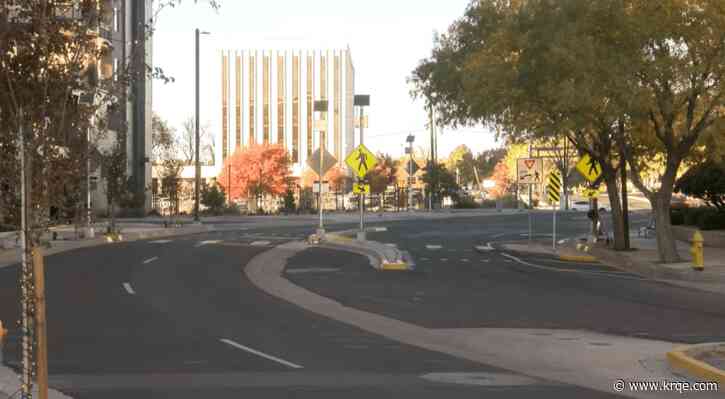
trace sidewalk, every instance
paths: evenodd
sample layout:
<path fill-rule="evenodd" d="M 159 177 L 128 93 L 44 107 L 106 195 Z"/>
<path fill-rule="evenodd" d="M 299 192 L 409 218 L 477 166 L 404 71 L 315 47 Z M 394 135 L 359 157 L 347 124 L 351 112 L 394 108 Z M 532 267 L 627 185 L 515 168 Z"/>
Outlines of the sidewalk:
<path fill-rule="evenodd" d="M 634 250 L 625 252 L 615 251 L 606 247 L 601 243 L 591 246 L 589 253 L 605 264 L 641 275 L 645 277 L 691 288 L 720 293 L 725 293 L 725 248 L 705 247 L 704 252 L 705 267 L 703 271 L 697 271 L 693 269 L 692 258 L 690 251 L 690 244 L 682 241 L 677 241 L 677 250 L 683 262 L 668 264 L 659 263 L 656 238 L 641 238 L 634 236 L 631 239 L 631 246 Z"/>
<path fill-rule="evenodd" d="M 138 223 L 122 223 L 118 225 L 121 229 L 120 241 L 133 241 L 151 238 L 157 238 L 201 233 L 213 230 L 214 225 L 193 225 L 187 224 L 180 227 L 173 227 L 165 228 L 161 225 Z M 58 240 L 50 240 L 51 236 L 43 237 L 48 240 L 50 247 L 43 247 L 43 255 L 50 255 L 75 249 L 108 244 L 112 243 L 103 235 L 105 231 L 105 224 L 96 224 L 95 238 L 87 238 L 75 239 L 75 234 L 73 226 L 63 226 L 51 229 L 51 232 L 58 232 Z M 0 248 L 0 268 L 21 262 L 21 249 L 17 247 L 6 249 Z"/>

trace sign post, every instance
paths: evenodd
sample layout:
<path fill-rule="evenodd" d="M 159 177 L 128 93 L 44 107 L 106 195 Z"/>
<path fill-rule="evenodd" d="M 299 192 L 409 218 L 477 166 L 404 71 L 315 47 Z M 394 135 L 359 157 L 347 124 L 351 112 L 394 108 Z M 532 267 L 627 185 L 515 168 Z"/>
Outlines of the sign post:
<path fill-rule="evenodd" d="M 360 219 L 360 231 L 358 235 L 358 239 L 363 240 L 365 239 L 364 221 L 364 194 L 370 192 L 370 185 L 365 182 L 365 177 L 369 171 L 371 169 L 377 164 L 378 160 L 363 144 L 361 144 L 351 152 L 345 159 L 346 164 L 354 171 L 358 178 L 358 182 L 354 184 L 353 189 L 354 193 L 359 193 Z"/>
<path fill-rule="evenodd" d="M 557 216 L 557 206 L 560 200 L 560 192 L 562 185 L 562 179 L 560 174 L 558 170 L 553 170 L 549 175 L 547 187 L 547 197 L 552 206 L 553 212 L 553 241 L 552 245 L 555 250 L 556 248 L 556 236 L 557 230 L 556 226 Z"/>
<path fill-rule="evenodd" d="M 529 189 L 529 241 L 533 240 L 533 220 L 532 209 L 533 211 L 532 189 L 534 184 L 539 184 L 542 182 L 543 164 L 543 160 L 540 158 L 532 158 L 530 155 L 529 158 L 521 158 L 517 159 L 517 183 L 528 185 Z M 531 152 L 531 148 L 529 148 L 529 156 Z"/>

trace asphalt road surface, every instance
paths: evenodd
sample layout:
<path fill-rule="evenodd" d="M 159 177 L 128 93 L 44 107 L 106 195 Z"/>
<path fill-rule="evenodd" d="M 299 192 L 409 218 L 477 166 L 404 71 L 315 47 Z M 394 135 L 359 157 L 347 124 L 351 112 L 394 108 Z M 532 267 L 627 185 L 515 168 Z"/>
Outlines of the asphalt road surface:
<path fill-rule="evenodd" d="M 292 397 L 309 398 L 368 397 L 439 398 L 445 395 L 457 398 L 608 398 L 616 396 L 577 387 L 533 378 L 392 341 L 322 317 L 261 292 L 246 279 L 242 268 L 256 255 L 286 241 L 301 239 L 316 226 L 249 228 L 229 226 L 227 231 L 163 240 L 150 240 L 77 250 L 47 257 L 48 342 L 51 386 L 75 398 L 185 398 Z M 376 275 L 361 256 L 321 249 L 310 249 L 291 259 L 285 275 L 292 281 L 349 305 L 426 326 L 441 327 L 475 326 L 579 328 L 635 335 L 641 332 L 688 342 L 723 338 L 723 299 L 644 282 L 597 265 L 579 265 L 592 271 L 590 275 L 527 269 L 496 250 L 484 253 L 470 251 L 474 245 L 519 237 L 529 227 L 525 215 L 427 221 L 386 222 L 387 232 L 376 233 L 370 238 L 396 244 L 414 254 L 420 273 Z M 0 317 L 7 325 L 18 320 L 17 266 L 0 269 Z M 587 230 L 581 215 L 569 215 L 561 234 L 573 236 Z M 4 362 L 17 367 L 17 340 L 12 335 L 4 348 Z M 591 312 L 619 313 L 618 323 L 603 317 L 592 321 Z M 548 217 L 539 214 L 536 221 L 536 232 L 546 231 Z M 570 265 L 535 259 L 548 267 L 567 269 Z M 468 378 L 467 384 L 440 381 L 463 379 Z M 440 245 L 433 251 L 426 245 Z"/>

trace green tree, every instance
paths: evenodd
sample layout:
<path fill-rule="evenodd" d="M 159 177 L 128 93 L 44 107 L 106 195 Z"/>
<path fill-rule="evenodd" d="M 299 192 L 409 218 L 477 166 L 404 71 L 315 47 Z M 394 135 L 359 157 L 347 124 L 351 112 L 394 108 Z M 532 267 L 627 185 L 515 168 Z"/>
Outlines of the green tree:
<path fill-rule="evenodd" d="M 208 184 L 206 183 L 202 185 L 200 195 L 201 193 L 200 200 L 201 204 L 208 208 L 213 214 L 221 214 L 222 211 L 226 202 L 226 195 L 222 187 L 217 184 Z"/>
<path fill-rule="evenodd" d="M 586 153 L 600 163 L 611 204 L 616 248 L 624 248 L 624 233 L 620 200 L 617 186 L 618 170 L 625 160 L 632 170 L 632 180 L 651 202 L 657 218 L 657 240 L 661 260 L 670 262 L 679 260 L 670 226 L 668 208 L 676 175 L 683 161 L 693 153 L 693 147 L 724 116 L 718 111 L 722 104 L 722 78 L 725 67 L 723 39 L 725 30 L 725 5 L 716 0 L 650 2 L 633 0 L 532 0 L 523 2 L 472 2 L 462 19 L 455 22 L 446 34 L 437 38 L 431 59 L 424 60 L 414 72 L 412 79 L 417 93 L 438 109 L 441 121 L 449 124 L 486 123 L 496 125 L 502 134 L 519 140 L 539 137 L 564 136 L 581 154 Z M 664 166 L 659 187 L 646 187 L 641 178 L 647 166 L 659 162 Z"/>

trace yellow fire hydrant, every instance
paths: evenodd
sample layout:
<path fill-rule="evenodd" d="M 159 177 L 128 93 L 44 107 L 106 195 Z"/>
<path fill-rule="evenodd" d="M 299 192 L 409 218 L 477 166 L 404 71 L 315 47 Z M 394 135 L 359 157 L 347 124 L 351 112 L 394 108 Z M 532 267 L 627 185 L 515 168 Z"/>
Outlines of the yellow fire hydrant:
<path fill-rule="evenodd" d="M 704 248 L 703 250 L 704 243 L 704 239 L 700 231 L 698 229 L 694 234 L 692 240 L 692 246 L 690 251 L 693 259 L 693 268 L 698 271 L 704 271 Z"/>

